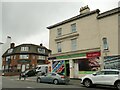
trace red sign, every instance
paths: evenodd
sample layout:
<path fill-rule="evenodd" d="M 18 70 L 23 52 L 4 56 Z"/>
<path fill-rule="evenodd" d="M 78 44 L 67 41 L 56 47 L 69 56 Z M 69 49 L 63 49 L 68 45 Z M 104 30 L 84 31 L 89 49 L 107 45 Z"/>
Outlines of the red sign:
<path fill-rule="evenodd" d="M 87 58 L 97 57 L 101 56 L 101 53 L 99 52 L 91 52 L 86 54 Z"/>

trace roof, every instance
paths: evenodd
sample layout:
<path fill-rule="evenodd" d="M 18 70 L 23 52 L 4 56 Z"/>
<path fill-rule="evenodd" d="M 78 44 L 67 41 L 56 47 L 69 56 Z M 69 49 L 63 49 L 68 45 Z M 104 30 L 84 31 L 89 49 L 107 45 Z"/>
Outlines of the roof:
<path fill-rule="evenodd" d="M 99 13 L 100 11 L 101 10 L 97 9 L 93 11 L 88 12 L 83 14 L 80 14 L 71 18 L 58 23 L 47 27 L 47 29 L 51 29 L 58 26 L 62 25 L 66 23 L 68 23 L 75 20 L 85 17 L 91 15 L 95 13 L 97 13 L 98 15 L 96 18 L 99 19 L 112 15 L 120 12 L 120 7 L 117 7 L 117 8 L 104 12 L 100 14 Z"/>
<path fill-rule="evenodd" d="M 2 56 L 2 57 L 11 55 L 20 54 L 33 54 L 40 55 L 40 54 L 37 49 L 38 48 L 44 48 L 46 51 L 45 55 L 46 55 L 50 52 L 52 51 L 43 46 L 32 44 L 22 44 L 20 45 L 19 45 L 15 47 L 7 49 L 6 51 Z M 30 48 L 29 51 L 27 51 L 23 52 L 22 50 L 22 53 L 20 47 L 29 47 Z M 10 53 L 8 53 L 8 49 L 9 50 L 12 49 L 14 50 Z"/>
<path fill-rule="evenodd" d="M 47 27 L 48 29 L 52 29 L 53 28 L 64 24 L 78 19 L 81 18 L 91 15 L 95 13 L 99 13 L 100 11 L 101 10 L 97 9 L 93 11 L 92 11 L 82 14 L 80 14 L 71 18 L 58 23 Z"/>
<path fill-rule="evenodd" d="M 97 19 L 99 19 L 112 15 L 120 12 L 120 7 L 115 8 L 113 9 L 102 13 L 97 16 Z"/>

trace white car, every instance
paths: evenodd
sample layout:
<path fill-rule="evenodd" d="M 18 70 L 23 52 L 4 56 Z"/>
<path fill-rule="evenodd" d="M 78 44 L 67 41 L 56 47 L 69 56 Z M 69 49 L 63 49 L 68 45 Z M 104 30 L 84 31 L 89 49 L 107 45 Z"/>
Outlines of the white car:
<path fill-rule="evenodd" d="M 110 85 L 114 86 L 119 90 L 120 90 L 120 70 L 112 69 L 103 69 L 105 70 L 98 71 L 92 74 L 87 75 L 81 78 L 81 84 L 82 84 L 87 87 L 90 87 L 96 84 L 101 85 Z"/>

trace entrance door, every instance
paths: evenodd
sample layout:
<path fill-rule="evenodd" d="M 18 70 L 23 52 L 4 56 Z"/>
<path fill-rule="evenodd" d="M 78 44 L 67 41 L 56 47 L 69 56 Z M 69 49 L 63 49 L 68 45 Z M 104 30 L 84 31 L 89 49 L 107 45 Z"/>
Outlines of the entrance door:
<path fill-rule="evenodd" d="M 25 64 L 23 64 L 21 70 L 22 72 L 25 71 Z"/>
<path fill-rule="evenodd" d="M 70 74 L 69 62 L 68 60 L 66 61 L 65 62 L 66 66 L 65 64 L 66 68 L 66 75 L 69 76 Z"/>
<path fill-rule="evenodd" d="M 78 78 L 78 71 L 79 73 L 78 69 L 78 65 L 77 61 L 75 61 L 74 66 L 74 78 Z"/>

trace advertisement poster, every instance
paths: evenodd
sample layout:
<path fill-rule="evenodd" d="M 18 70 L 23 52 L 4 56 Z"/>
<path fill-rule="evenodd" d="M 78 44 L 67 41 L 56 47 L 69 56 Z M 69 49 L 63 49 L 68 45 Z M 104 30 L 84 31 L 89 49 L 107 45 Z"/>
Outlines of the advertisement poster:
<path fill-rule="evenodd" d="M 104 68 L 107 69 L 120 69 L 120 55 L 116 55 L 118 56 L 108 56 L 104 57 Z"/>
<path fill-rule="evenodd" d="M 63 60 L 61 61 L 54 61 L 52 65 L 52 72 L 60 73 L 64 73 L 65 71 L 64 61 Z"/>

